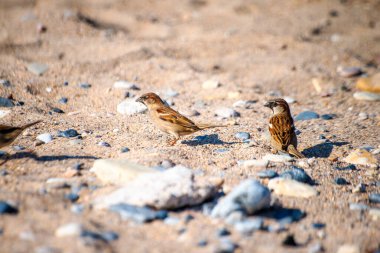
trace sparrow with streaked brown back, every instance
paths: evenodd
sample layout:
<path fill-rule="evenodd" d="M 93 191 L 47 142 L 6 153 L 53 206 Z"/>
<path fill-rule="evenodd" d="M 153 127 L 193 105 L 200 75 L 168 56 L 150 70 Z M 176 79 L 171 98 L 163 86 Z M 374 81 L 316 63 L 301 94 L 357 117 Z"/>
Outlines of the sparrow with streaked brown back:
<path fill-rule="evenodd" d="M 294 122 L 292 117 L 288 103 L 284 99 L 280 98 L 276 98 L 268 101 L 264 106 L 270 108 L 273 113 L 269 121 L 269 130 L 271 138 L 271 145 L 275 152 L 282 151 L 286 152 L 298 158 L 304 158 L 305 156 L 297 150 L 297 138 L 295 132 Z"/>
<path fill-rule="evenodd" d="M 137 99 L 136 102 L 140 102 L 147 106 L 151 119 L 156 126 L 162 131 L 174 137 L 174 139 L 168 143 L 171 145 L 173 145 L 178 141 L 181 136 L 188 135 L 198 131 L 210 128 L 219 127 L 224 127 L 221 125 L 217 125 L 197 124 L 192 121 L 178 112 L 167 106 L 159 96 L 154 93 L 146 93 Z"/>
<path fill-rule="evenodd" d="M 0 124 L 0 148 L 2 148 L 9 145 L 26 129 L 36 124 L 41 122 L 41 120 L 40 120 L 33 122 L 20 127 L 14 127 Z"/>

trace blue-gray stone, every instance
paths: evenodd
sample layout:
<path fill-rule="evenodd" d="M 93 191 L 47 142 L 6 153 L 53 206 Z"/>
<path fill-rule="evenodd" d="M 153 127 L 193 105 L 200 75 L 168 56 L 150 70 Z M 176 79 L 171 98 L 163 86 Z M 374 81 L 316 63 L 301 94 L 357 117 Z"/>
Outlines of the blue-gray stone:
<path fill-rule="evenodd" d="M 84 209 L 84 206 L 81 204 L 73 204 L 70 209 L 71 211 L 72 212 L 76 214 L 80 214 L 83 213 Z"/>
<path fill-rule="evenodd" d="M 72 167 L 73 169 L 79 171 L 83 169 L 84 163 L 75 163 Z"/>
<path fill-rule="evenodd" d="M 264 221 L 263 218 L 249 218 L 251 219 L 246 219 L 240 222 L 238 222 L 234 224 L 234 228 L 241 233 L 245 235 L 250 235 L 253 231 L 258 230 L 260 230 L 263 226 Z"/>
<path fill-rule="evenodd" d="M 340 177 L 336 178 L 335 177 L 334 181 L 336 184 L 341 185 L 346 185 L 350 183 L 345 179 Z"/>
<path fill-rule="evenodd" d="M 17 145 L 15 146 L 13 146 L 13 150 L 18 151 L 26 150 L 25 149 L 25 147 Z"/>
<path fill-rule="evenodd" d="M 300 182 L 309 184 L 313 184 L 313 180 L 312 179 L 302 168 L 297 168 L 299 167 L 291 166 L 293 167 L 289 170 L 285 171 L 284 172 L 280 174 L 280 177 L 292 179 Z"/>
<path fill-rule="evenodd" d="M 349 165 L 345 167 L 340 168 L 338 167 L 334 167 L 335 170 L 343 171 L 348 170 L 356 170 L 356 166 L 352 164 L 350 165 Z"/>
<path fill-rule="evenodd" d="M 28 72 L 29 71 L 34 74 L 37 75 L 41 75 L 48 70 L 48 66 L 45 64 L 43 64 L 34 62 L 27 65 Z"/>
<path fill-rule="evenodd" d="M 190 221 L 194 219 L 194 216 L 190 215 L 192 214 L 187 214 L 186 216 L 185 214 L 184 221 L 186 224 L 190 222 Z"/>
<path fill-rule="evenodd" d="M 0 97 L 0 107 L 13 107 L 15 106 L 14 102 L 10 99 L 2 97 Z"/>
<path fill-rule="evenodd" d="M 0 82 L 1 85 L 5 87 L 10 87 L 11 85 L 10 81 L 5 79 L 1 79 Z"/>
<path fill-rule="evenodd" d="M 214 252 L 215 253 L 233 253 L 238 246 L 238 245 L 231 241 L 229 238 L 223 237 L 222 239 L 221 237 L 219 244 L 216 248 Z"/>
<path fill-rule="evenodd" d="M 87 89 L 91 88 L 91 84 L 87 83 L 81 83 L 78 85 L 80 88 Z"/>
<path fill-rule="evenodd" d="M 235 137 L 242 140 L 246 140 L 250 139 L 250 134 L 246 132 L 239 132 L 235 134 Z"/>
<path fill-rule="evenodd" d="M 62 104 L 67 104 L 68 100 L 68 98 L 64 97 L 61 98 L 57 101 Z"/>
<path fill-rule="evenodd" d="M 106 231 L 108 232 L 104 232 L 100 233 L 100 234 L 103 239 L 103 240 L 108 241 L 106 242 L 118 240 L 119 236 L 118 234 L 112 231 Z"/>
<path fill-rule="evenodd" d="M 352 210 L 357 211 L 355 210 L 361 211 L 369 209 L 370 208 L 366 205 L 362 203 L 350 203 L 349 205 L 349 209 Z"/>
<path fill-rule="evenodd" d="M 67 129 L 69 130 L 59 131 L 58 131 L 57 135 L 58 137 L 62 137 L 69 138 L 78 136 L 79 134 L 76 130 L 72 129 Z"/>
<path fill-rule="evenodd" d="M 207 246 L 208 243 L 206 239 L 202 239 L 198 241 L 197 246 L 199 247 L 203 247 Z"/>
<path fill-rule="evenodd" d="M 214 150 L 215 152 L 220 154 L 225 153 L 229 151 L 229 149 L 225 148 L 221 148 L 223 149 L 218 149 Z"/>
<path fill-rule="evenodd" d="M 273 178 L 278 176 L 277 172 L 273 170 L 262 170 L 264 171 L 259 171 L 257 174 L 258 177 L 261 178 Z"/>
<path fill-rule="evenodd" d="M 101 141 L 97 144 L 100 146 L 107 147 L 111 147 L 111 146 L 108 142 L 102 141 Z"/>
<path fill-rule="evenodd" d="M 335 118 L 338 116 L 335 114 L 325 114 L 321 115 L 321 118 L 325 120 L 330 120 Z"/>
<path fill-rule="evenodd" d="M 56 113 L 64 113 L 64 111 L 58 108 L 52 108 L 52 111 Z"/>
<path fill-rule="evenodd" d="M 221 237 L 228 236 L 231 234 L 229 230 L 225 228 L 220 228 L 222 229 L 218 229 L 216 233 L 217 237 Z"/>
<path fill-rule="evenodd" d="M 313 223 L 312 226 L 313 229 L 318 229 L 316 230 L 321 229 L 325 228 L 326 224 L 322 223 Z"/>
<path fill-rule="evenodd" d="M 70 193 L 65 195 L 65 199 L 67 199 L 71 201 L 71 202 L 75 202 L 79 199 L 79 195 L 76 193 Z"/>
<path fill-rule="evenodd" d="M 380 203 L 380 194 L 378 193 L 371 193 L 369 196 L 369 201 L 372 203 Z"/>
<path fill-rule="evenodd" d="M 69 85 L 69 82 L 68 81 L 64 81 L 64 84 L 62 85 L 67 86 Z"/>
<path fill-rule="evenodd" d="M 302 112 L 295 117 L 296 122 L 297 121 L 302 120 L 308 120 L 315 119 L 319 118 L 319 114 L 316 113 L 312 111 L 306 111 Z"/>
<path fill-rule="evenodd" d="M 123 147 L 120 152 L 123 153 L 129 152 L 131 150 L 129 148 L 125 147 Z"/>
<path fill-rule="evenodd" d="M 127 204 L 123 203 L 119 204 L 118 204 L 110 206 L 109 209 L 110 210 L 118 213 L 122 218 L 126 220 L 130 220 L 134 221 L 138 223 L 143 223 L 152 221 L 156 219 L 165 219 L 168 215 L 167 211 L 156 211 L 152 209 L 145 207 L 140 207 Z"/>
<path fill-rule="evenodd" d="M 168 169 L 173 167 L 175 166 L 175 162 L 174 164 L 171 160 L 164 160 L 161 162 L 161 166 L 165 169 Z"/>
<path fill-rule="evenodd" d="M 164 223 L 167 225 L 172 225 L 170 226 L 177 225 L 180 221 L 180 219 L 176 217 L 174 217 L 168 216 L 168 217 L 164 219 Z"/>
<path fill-rule="evenodd" d="M 0 215 L 7 214 L 16 214 L 18 213 L 18 209 L 15 207 L 11 205 L 4 201 L 0 201 Z"/>

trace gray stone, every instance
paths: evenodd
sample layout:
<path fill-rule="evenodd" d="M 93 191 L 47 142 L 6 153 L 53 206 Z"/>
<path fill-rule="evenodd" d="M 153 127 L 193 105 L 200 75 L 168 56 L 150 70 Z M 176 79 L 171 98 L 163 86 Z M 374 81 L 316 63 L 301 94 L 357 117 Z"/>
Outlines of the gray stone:
<path fill-rule="evenodd" d="M 13 100 L 7 98 L 1 97 L 0 98 L 0 107 L 14 107 L 15 105 L 13 101 Z"/>
<path fill-rule="evenodd" d="M 380 94 L 368 92 L 355 92 L 353 95 L 354 98 L 358 100 L 371 101 L 380 101 Z"/>
<path fill-rule="evenodd" d="M 305 111 L 298 114 L 295 118 L 294 117 L 295 121 L 306 120 L 316 119 L 319 118 L 319 114 L 316 113 L 312 111 Z"/>
<path fill-rule="evenodd" d="M 228 195 L 221 199 L 218 203 L 214 208 L 212 212 L 212 216 L 216 218 L 227 218 L 232 212 L 240 210 L 248 214 L 252 214 L 258 211 L 269 207 L 271 198 L 270 190 L 259 182 L 255 180 L 245 180 L 232 190 Z"/>
<path fill-rule="evenodd" d="M 220 117 L 223 118 L 239 117 L 240 115 L 237 111 L 233 110 L 234 109 L 223 107 L 225 108 L 220 108 L 215 111 L 215 114 Z"/>
<path fill-rule="evenodd" d="M 131 220 L 138 223 L 143 223 L 152 221 L 158 219 L 165 219 L 168 215 L 166 211 L 155 211 L 152 209 L 145 207 L 140 207 L 127 204 L 123 203 L 119 204 L 109 206 L 109 210 L 110 210 L 117 213 L 125 220 Z"/>
<path fill-rule="evenodd" d="M 288 104 L 292 104 L 296 102 L 296 100 L 295 99 L 291 97 L 285 96 L 284 99 Z"/>
<path fill-rule="evenodd" d="M 352 77 L 357 76 L 361 74 L 362 74 L 362 70 L 358 67 L 345 67 L 339 66 L 337 69 L 338 74 L 343 77 Z"/>
<path fill-rule="evenodd" d="M 39 76 L 46 72 L 48 70 L 48 66 L 45 64 L 43 64 L 34 62 L 27 65 L 27 67 L 28 71 L 36 75 L 40 75 Z"/>
<path fill-rule="evenodd" d="M 147 107 L 141 103 L 137 102 L 133 99 L 126 99 L 119 104 L 118 104 L 117 108 L 117 112 L 123 115 L 128 115 L 128 116 L 137 114 L 145 112 L 147 109 Z"/>
<path fill-rule="evenodd" d="M 287 154 L 266 154 L 263 158 L 262 156 L 262 160 L 265 160 L 273 162 L 284 163 L 289 162 L 294 160 L 294 158 Z"/>
<path fill-rule="evenodd" d="M 102 141 L 101 141 L 97 143 L 98 146 L 107 147 L 111 147 L 111 146 L 108 142 Z"/>
<path fill-rule="evenodd" d="M 59 131 L 57 132 L 57 136 L 60 137 L 69 138 L 78 136 L 79 134 L 76 130 L 72 129 L 67 129 L 69 130 Z"/>
<path fill-rule="evenodd" d="M 235 134 L 235 137 L 244 141 L 245 140 L 251 139 L 250 138 L 250 134 L 246 132 L 239 132 Z"/>
<path fill-rule="evenodd" d="M 67 104 L 68 100 L 66 97 L 63 97 L 59 99 L 58 102 L 59 103 L 63 104 Z"/>
<path fill-rule="evenodd" d="M 273 190 L 275 194 L 280 195 L 286 196 L 293 197 L 307 198 L 315 196 L 318 194 L 317 190 L 315 189 L 311 186 L 307 184 L 302 183 L 292 179 L 284 178 L 278 178 L 280 177 L 272 179 L 268 182 L 268 185 L 269 189 Z"/>
<path fill-rule="evenodd" d="M 380 203 L 380 194 L 378 193 L 371 193 L 369 196 L 369 201 L 372 203 Z"/>
<path fill-rule="evenodd" d="M 165 98 L 170 98 L 178 96 L 179 94 L 178 92 L 172 89 L 168 89 L 163 92 Z"/>
<path fill-rule="evenodd" d="M 260 230 L 263 226 L 264 222 L 263 218 L 248 218 L 250 219 L 246 219 L 240 222 L 238 222 L 234 224 L 234 228 L 241 233 L 245 235 L 250 235 L 253 231 L 258 230 Z"/>
<path fill-rule="evenodd" d="M 273 170 L 262 170 L 264 171 L 259 171 L 257 174 L 258 177 L 261 178 L 273 178 L 278 176 L 277 172 Z"/>
<path fill-rule="evenodd" d="M 88 89 L 92 87 L 92 85 L 88 83 L 82 83 L 78 84 L 79 87 L 83 89 Z"/>
<path fill-rule="evenodd" d="M 242 108 L 247 109 L 251 107 L 252 105 L 256 103 L 256 101 L 250 100 L 240 100 L 236 101 L 233 105 L 233 107 L 238 108 Z"/>
<path fill-rule="evenodd" d="M 350 203 L 349 205 L 349 209 L 354 211 L 358 211 L 356 210 L 360 211 L 369 209 L 370 208 L 366 205 L 362 203 Z"/>
<path fill-rule="evenodd" d="M 295 180 L 299 182 L 310 184 L 314 183 L 313 182 L 313 181 L 309 175 L 301 168 L 300 168 L 293 166 L 293 168 L 289 170 L 287 170 L 280 174 L 280 177 L 285 178 L 287 178 Z"/>
<path fill-rule="evenodd" d="M 0 85 L 2 85 L 4 87 L 10 87 L 11 85 L 10 81 L 5 79 L 0 79 Z"/>
<path fill-rule="evenodd" d="M 9 214 L 16 214 L 18 213 L 18 209 L 12 205 L 4 201 L 0 201 L 0 215 Z"/>
<path fill-rule="evenodd" d="M 228 238 L 224 237 L 222 238 L 221 238 L 219 243 L 218 245 L 213 252 L 216 253 L 233 253 L 238 246 Z"/>
<path fill-rule="evenodd" d="M 47 133 L 45 133 L 38 135 L 36 138 L 36 139 L 41 141 L 46 144 L 47 143 L 51 142 L 53 140 L 53 136 L 51 134 Z"/>

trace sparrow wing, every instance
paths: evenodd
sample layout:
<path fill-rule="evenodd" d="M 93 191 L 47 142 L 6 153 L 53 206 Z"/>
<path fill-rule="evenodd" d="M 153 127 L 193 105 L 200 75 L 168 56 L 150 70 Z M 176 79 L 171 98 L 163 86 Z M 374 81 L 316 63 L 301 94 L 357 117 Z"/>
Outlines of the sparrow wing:
<path fill-rule="evenodd" d="M 176 111 L 168 107 L 163 107 L 156 110 L 158 114 L 159 119 L 160 119 L 167 122 L 187 128 L 194 129 L 198 129 L 194 122 L 182 115 Z"/>
<path fill-rule="evenodd" d="M 278 114 L 280 115 L 273 116 L 270 120 L 269 131 L 271 135 L 275 140 L 277 142 L 281 144 L 283 149 L 286 149 L 291 144 L 292 136 L 294 133 L 294 128 L 293 121 L 291 117 L 291 116 L 284 114 Z"/>

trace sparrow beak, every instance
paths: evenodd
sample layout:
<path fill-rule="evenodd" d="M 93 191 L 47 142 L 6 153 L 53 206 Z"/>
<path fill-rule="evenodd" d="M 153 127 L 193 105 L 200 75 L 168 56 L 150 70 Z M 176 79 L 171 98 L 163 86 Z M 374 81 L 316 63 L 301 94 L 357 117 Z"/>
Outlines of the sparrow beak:
<path fill-rule="evenodd" d="M 138 97 L 140 98 L 136 99 L 136 103 L 137 102 L 143 103 L 143 101 L 142 97 Z"/>
<path fill-rule="evenodd" d="M 268 102 L 264 104 L 264 107 L 268 107 L 268 108 L 272 109 L 273 105 L 273 103 L 272 102 Z"/>

